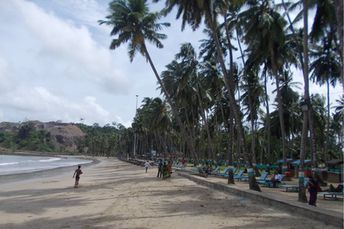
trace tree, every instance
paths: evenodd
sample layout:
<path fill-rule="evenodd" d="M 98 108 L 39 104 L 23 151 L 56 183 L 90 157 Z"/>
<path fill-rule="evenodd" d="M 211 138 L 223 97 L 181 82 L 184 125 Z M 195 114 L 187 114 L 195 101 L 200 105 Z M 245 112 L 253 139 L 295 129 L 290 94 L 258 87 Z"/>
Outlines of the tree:
<path fill-rule="evenodd" d="M 207 27 L 209 28 L 211 32 L 216 45 L 216 57 L 223 75 L 223 79 L 229 96 L 228 97 L 230 106 L 233 111 L 241 147 L 245 158 L 251 168 L 252 166 L 252 161 L 247 151 L 243 126 L 240 113 L 240 109 L 235 99 L 233 89 L 235 86 L 235 80 L 233 76 L 230 76 L 226 68 L 224 60 L 224 55 L 221 49 L 220 40 L 218 36 L 219 26 L 218 27 L 217 16 L 225 11 L 221 10 L 227 6 L 230 1 L 222 0 L 215 1 L 201 0 L 166 0 L 166 12 L 170 12 L 174 7 L 178 7 L 177 14 L 177 19 L 182 17 L 182 29 L 184 29 L 186 23 L 190 24 L 195 31 L 199 26 L 203 18 Z M 250 189 L 261 191 L 255 179 L 252 169 L 249 169 L 249 173 L 250 177 L 249 182 Z M 155 0 L 156 2 L 160 0 Z"/>
<path fill-rule="evenodd" d="M 263 89 L 259 81 L 258 74 L 258 69 L 252 69 L 246 73 L 242 79 L 242 87 L 243 93 L 241 98 L 246 109 L 247 120 L 251 122 L 251 153 L 254 163 L 257 163 L 256 154 L 256 139 L 257 123 L 260 104 L 262 101 Z"/>
<path fill-rule="evenodd" d="M 156 22 L 162 17 L 161 13 L 150 13 L 147 4 L 145 0 L 114 0 L 109 5 L 110 15 L 106 16 L 106 20 L 100 20 L 98 23 L 113 26 L 111 33 L 112 36 L 116 36 L 118 37 L 113 39 L 109 49 L 115 49 L 123 44 L 128 43 L 129 55 L 130 61 L 132 61 L 136 53 L 138 52 L 145 57 L 149 63 L 160 86 L 167 100 L 170 105 L 179 125 L 185 136 L 189 139 L 188 143 L 191 151 L 197 159 L 196 154 L 189 135 L 188 136 L 177 114 L 177 110 L 172 101 L 170 96 L 163 83 L 159 75 L 147 49 L 146 42 L 147 41 L 153 44 L 158 48 L 163 48 L 163 45 L 160 40 L 165 39 L 166 35 L 158 32 L 164 27 L 169 27 L 170 23 L 160 23 Z"/>
<path fill-rule="evenodd" d="M 296 63 L 295 57 L 291 51 L 293 50 L 288 49 L 288 41 L 285 32 L 286 22 L 278 12 L 270 7 L 269 1 L 261 1 L 263 2 L 253 1 L 248 4 L 248 8 L 238 15 L 240 24 L 244 32 L 244 40 L 248 47 L 249 57 L 247 61 L 249 66 L 265 64 L 266 68 L 271 72 L 275 79 L 278 104 L 278 108 L 280 123 L 282 146 L 284 164 L 286 164 L 287 142 L 284 121 L 282 101 L 283 101 L 280 89 L 280 78 L 283 71 L 283 67 L 286 62 L 292 63 Z"/>
<path fill-rule="evenodd" d="M 340 58 L 338 54 L 335 50 L 334 42 L 331 38 L 331 31 L 323 39 L 320 45 L 316 45 L 314 49 L 311 52 L 311 57 L 313 57 L 313 61 L 311 62 L 310 67 L 311 74 L 310 76 L 313 81 L 314 82 L 320 85 L 326 84 L 327 90 L 327 126 L 326 130 L 327 134 L 325 135 L 329 137 L 327 137 L 324 151 L 326 154 L 329 141 L 330 125 L 330 85 L 335 86 L 337 81 L 340 79 L 340 70 L 341 72 Z"/>

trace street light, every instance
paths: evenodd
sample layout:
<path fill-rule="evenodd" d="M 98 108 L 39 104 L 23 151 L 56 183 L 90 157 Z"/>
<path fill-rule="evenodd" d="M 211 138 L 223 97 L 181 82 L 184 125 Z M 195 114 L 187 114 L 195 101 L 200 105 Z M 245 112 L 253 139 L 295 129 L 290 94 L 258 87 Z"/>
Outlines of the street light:
<path fill-rule="evenodd" d="M 134 146 L 133 153 L 134 159 L 136 156 L 136 141 L 137 135 L 136 137 L 136 132 L 134 129 Z M 137 110 L 138 96 L 137 94 L 136 97 L 136 103 L 135 116 L 136 118 Z"/>

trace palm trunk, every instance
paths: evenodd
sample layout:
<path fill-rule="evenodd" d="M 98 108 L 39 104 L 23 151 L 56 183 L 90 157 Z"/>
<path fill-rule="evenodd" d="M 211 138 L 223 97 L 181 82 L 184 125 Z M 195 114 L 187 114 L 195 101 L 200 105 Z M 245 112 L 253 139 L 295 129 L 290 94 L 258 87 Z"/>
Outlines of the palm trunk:
<path fill-rule="evenodd" d="M 327 154 L 329 143 L 330 126 L 330 84 L 329 79 L 326 80 L 327 86 L 327 125 L 326 138 L 326 142 L 324 152 L 325 158 L 327 155 Z M 327 159 L 326 157 L 325 159 Z"/>
<path fill-rule="evenodd" d="M 251 154 L 253 162 L 253 163 L 257 163 L 257 159 L 256 156 L 257 156 L 255 152 L 255 144 L 256 138 L 254 126 L 254 121 L 252 113 L 251 116 L 251 125 L 252 135 L 251 150 Z M 236 31 L 236 35 L 239 48 L 241 56 L 241 58 L 243 66 L 245 66 L 245 61 L 243 51 L 241 45 L 241 43 L 238 35 L 238 31 Z M 249 108 L 251 112 L 253 110 L 251 96 L 249 92 Z M 238 87 L 238 95 L 240 101 L 240 94 L 239 85 Z M 239 83 L 239 80 L 238 81 Z"/>
<path fill-rule="evenodd" d="M 311 145 L 310 149 L 312 154 L 312 167 L 316 167 L 317 162 L 316 161 L 316 152 L 315 133 L 314 129 L 313 112 L 312 105 L 310 100 L 308 99 L 308 115 L 309 129 L 311 137 Z M 307 73 L 305 72 L 306 58 L 307 60 L 307 66 L 308 64 L 308 28 L 304 28 L 303 31 L 304 36 L 303 37 L 303 53 L 304 55 L 300 52 L 298 53 L 300 61 L 302 67 L 304 82 L 305 84 L 306 77 L 308 82 L 308 65 L 307 68 Z M 295 34 L 295 31 L 289 15 L 287 11 L 287 8 L 284 2 L 284 0 L 282 0 L 283 5 L 286 12 L 292 33 Z M 307 0 L 303 0 L 304 15 L 302 16 L 307 16 L 308 17 L 308 5 Z M 308 19 L 309 18 L 304 18 L 304 26 L 308 25 Z M 343 1 L 339 0 L 340 3 L 343 7 Z M 306 87 L 308 87 L 308 97 L 309 99 L 309 86 Z M 344 80 L 343 82 L 343 90 L 344 88 Z M 305 45 L 307 46 L 306 51 L 305 49 Z M 341 68 L 341 71 L 343 71 L 343 68 Z M 305 102 L 306 100 L 306 94 L 305 96 Z M 307 57 L 303 56 L 306 55 L 307 55 Z M 309 85 L 309 83 L 307 83 L 307 85 Z M 341 29 L 343 29 L 342 26 Z M 342 11 L 343 13 L 343 8 Z"/>
<path fill-rule="evenodd" d="M 304 88 L 304 92 L 305 108 L 303 108 L 303 124 L 301 140 L 300 160 L 299 183 L 299 189 L 298 200 L 301 202 L 306 202 L 307 200 L 304 184 L 304 158 L 306 147 L 306 141 L 308 129 L 307 126 L 309 115 L 308 116 L 309 104 L 309 90 L 308 67 L 308 5 L 307 0 L 303 0 L 303 9 L 304 13 L 303 18 L 304 23 L 303 34 L 303 53 L 304 61 L 303 59 L 304 65 L 303 64 Z"/>
<path fill-rule="evenodd" d="M 278 109 L 279 119 L 281 131 L 282 145 L 283 163 L 283 167 L 287 166 L 286 165 L 286 136 L 284 118 L 284 114 L 283 103 L 279 82 L 280 84 L 279 77 L 279 76 L 275 61 L 274 60 L 274 51 L 275 50 L 271 49 L 271 59 L 273 71 L 274 77 L 275 75 L 276 85 L 277 95 L 278 105 Z"/>
<path fill-rule="evenodd" d="M 171 107 L 173 115 L 175 116 L 177 123 L 179 126 L 181 130 L 183 135 L 187 138 L 186 141 L 186 142 L 191 152 L 191 156 L 192 154 L 197 162 L 199 160 L 195 151 L 193 139 L 190 137 L 181 121 L 175 106 L 171 98 L 162 81 L 153 63 L 145 44 L 143 44 L 143 49 L 146 57 L 149 62 L 158 82 L 160 85 L 164 93 L 167 100 Z"/>
<path fill-rule="evenodd" d="M 276 82 L 277 94 L 277 98 L 279 106 L 278 111 L 279 115 L 279 119 L 281 131 L 282 145 L 283 163 L 285 166 L 286 162 L 286 137 L 284 119 L 284 113 L 282 96 L 280 90 L 280 88 L 278 76 L 276 76 Z"/>
<path fill-rule="evenodd" d="M 234 70 L 233 51 L 231 41 L 230 32 L 228 29 L 227 24 L 227 20 L 226 16 L 224 16 L 224 20 L 226 33 L 226 39 L 227 37 L 229 55 L 230 67 L 229 77 L 233 78 L 234 76 L 234 74 L 233 70 Z M 231 111 L 230 114 L 229 121 L 230 133 L 230 138 L 228 143 L 231 144 L 227 147 L 231 146 L 229 157 L 228 159 L 230 164 L 231 165 L 233 161 L 232 156 L 234 149 L 234 126 L 233 115 Z M 238 95 L 238 99 L 240 102 L 240 92 L 238 84 L 237 86 Z M 240 42 L 238 39 L 239 47 L 242 52 Z M 234 183 L 234 178 L 232 182 L 231 180 L 231 183 Z M 233 93 L 235 90 L 235 88 L 233 88 Z"/>
<path fill-rule="evenodd" d="M 199 91 L 201 90 L 197 90 L 196 94 L 199 101 L 199 102 L 201 109 L 201 113 L 200 111 L 202 118 L 203 118 L 206 130 L 208 143 L 210 147 L 211 155 L 211 159 L 213 159 L 215 158 L 214 143 L 211 136 L 210 132 L 207 118 L 205 114 L 205 108 L 204 110 L 203 105 Z"/>
<path fill-rule="evenodd" d="M 308 111 L 309 118 L 308 116 L 309 121 L 310 139 L 310 149 L 312 156 L 312 167 L 315 168 L 317 167 L 317 158 L 316 143 L 316 139 L 314 127 L 314 121 L 313 114 L 314 114 L 312 105 L 313 104 L 309 103 L 309 113 Z"/>
<path fill-rule="evenodd" d="M 264 85 L 265 95 L 266 113 L 266 124 L 265 131 L 267 139 L 266 149 L 266 153 L 270 158 L 271 154 L 271 128 L 270 121 L 269 104 L 269 99 L 267 89 L 267 77 L 265 73 L 264 78 Z"/>
<path fill-rule="evenodd" d="M 230 115 L 229 120 L 226 118 L 225 117 L 223 109 L 222 104 L 220 106 L 222 118 L 225 126 L 227 126 L 228 134 L 229 137 L 227 139 L 227 154 L 228 164 L 231 165 L 233 164 L 233 146 L 234 132 L 233 123 L 232 121 L 233 119 L 230 111 Z"/>
<path fill-rule="evenodd" d="M 284 122 L 284 114 L 283 101 L 280 89 L 279 73 L 277 67 L 275 60 L 275 52 L 273 47 L 270 48 L 271 57 L 272 71 L 275 77 L 276 83 L 277 96 L 278 106 L 278 113 L 281 131 L 282 144 L 283 162 L 283 168 L 286 168 L 287 164 L 287 159 L 286 134 Z"/>
<path fill-rule="evenodd" d="M 233 110 L 232 109 L 234 116 L 235 120 L 241 147 L 246 161 L 248 162 L 250 167 L 252 167 L 252 162 L 251 158 L 248 154 L 246 147 L 245 137 L 244 133 L 244 129 L 241 120 L 239 107 L 234 97 L 234 93 L 232 88 L 235 88 L 235 83 L 233 77 L 229 77 L 227 70 L 225 66 L 223 55 L 219 39 L 217 35 L 217 31 L 216 20 L 212 18 L 212 15 L 208 12 L 209 23 L 212 33 L 214 39 L 216 44 L 217 58 L 223 73 L 224 81 L 227 90 L 229 95 L 229 103 Z M 256 181 L 252 168 L 248 168 L 249 174 L 249 185 L 251 190 L 261 191 L 260 187 Z"/>
<path fill-rule="evenodd" d="M 304 184 L 304 163 L 306 148 L 307 130 L 308 130 L 307 126 L 308 118 L 308 110 L 306 109 L 304 110 L 303 111 L 303 123 L 302 128 L 301 143 L 300 158 L 299 175 L 298 173 L 299 180 L 299 184 L 298 201 L 303 202 L 307 202 L 306 192 Z"/>
<path fill-rule="evenodd" d="M 232 123 L 233 124 L 232 120 L 233 120 L 231 113 L 230 111 L 230 115 L 229 120 L 225 118 L 224 112 L 221 104 L 220 106 L 222 118 L 225 126 L 227 126 L 228 133 L 227 144 L 227 155 L 228 163 L 230 166 L 233 165 L 233 148 L 234 130 Z M 227 182 L 229 184 L 233 184 L 235 183 L 234 178 L 234 174 L 229 172 Z"/>
<path fill-rule="evenodd" d="M 252 161 L 253 163 L 257 163 L 256 155 L 255 150 L 255 135 L 254 118 L 252 113 L 253 111 L 253 107 L 251 97 L 250 88 L 249 90 L 249 95 L 248 95 L 250 114 L 251 130 L 252 137 L 251 142 L 251 149 Z"/>

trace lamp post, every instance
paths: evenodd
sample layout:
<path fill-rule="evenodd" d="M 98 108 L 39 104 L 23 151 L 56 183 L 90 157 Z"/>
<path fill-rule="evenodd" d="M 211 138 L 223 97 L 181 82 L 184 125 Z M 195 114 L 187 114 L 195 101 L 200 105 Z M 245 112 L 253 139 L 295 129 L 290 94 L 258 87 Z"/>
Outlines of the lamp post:
<path fill-rule="evenodd" d="M 134 142 L 133 155 L 135 159 L 136 155 L 136 143 L 137 139 L 136 141 L 137 135 L 136 137 L 136 132 L 134 129 Z M 137 110 L 138 96 L 137 94 L 136 97 L 136 103 L 135 116 L 136 118 Z"/>

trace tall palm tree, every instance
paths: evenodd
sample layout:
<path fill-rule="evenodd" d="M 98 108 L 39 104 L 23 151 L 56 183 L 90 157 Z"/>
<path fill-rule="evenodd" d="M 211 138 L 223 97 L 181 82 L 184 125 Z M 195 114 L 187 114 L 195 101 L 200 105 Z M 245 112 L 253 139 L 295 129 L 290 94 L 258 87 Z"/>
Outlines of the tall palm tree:
<path fill-rule="evenodd" d="M 247 120 L 251 122 L 251 136 L 252 134 L 251 143 L 251 153 L 254 163 L 257 163 L 256 154 L 256 132 L 259 108 L 262 101 L 263 89 L 259 81 L 258 73 L 258 69 L 252 69 L 244 75 L 241 88 L 243 91 L 241 98 L 246 109 Z"/>
<path fill-rule="evenodd" d="M 185 142 L 191 144 L 196 148 L 196 134 L 198 126 L 196 125 L 198 122 L 198 111 L 199 107 L 198 99 L 190 86 L 190 78 L 194 77 L 195 69 L 195 63 L 189 63 L 194 67 L 187 66 L 180 63 L 176 60 L 174 60 L 169 64 L 167 65 L 165 70 L 161 73 L 162 80 L 165 87 L 171 97 L 172 102 L 178 107 L 177 114 L 188 134 L 190 136 L 188 140 L 191 143 Z M 193 157 L 196 155 L 192 155 Z M 185 138 L 182 139 L 186 140 Z"/>
<path fill-rule="evenodd" d="M 309 81 L 309 69 L 308 62 L 309 64 L 308 51 L 308 0 L 303 0 L 303 63 L 304 91 L 303 117 L 302 133 L 301 138 L 300 162 L 299 186 L 298 199 L 301 202 L 307 202 L 307 199 L 305 191 L 304 182 L 304 171 L 303 173 L 306 147 L 306 140 L 308 129 L 308 123 L 309 125 L 309 129 L 312 129 L 310 117 L 309 113 L 311 108 L 310 106 Z M 314 132 L 314 128 L 312 131 Z"/>
<path fill-rule="evenodd" d="M 252 65 L 258 65 L 265 64 L 268 69 L 275 78 L 279 114 L 283 156 L 284 164 L 286 164 L 286 159 L 287 145 L 282 103 L 283 99 L 280 90 L 280 78 L 285 62 L 288 61 L 292 63 L 296 62 L 295 57 L 289 52 L 292 50 L 285 48 L 288 46 L 287 39 L 285 32 L 286 22 L 280 14 L 270 6 L 268 1 L 257 2 L 253 1 L 252 4 L 249 4 L 247 9 L 239 14 L 239 21 L 245 34 L 244 35 L 244 40 L 248 47 L 249 57 L 247 61 L 249 66 Z"/>
<path fill-rule="evenodd" d="M 311 52 L 311 57 L 314 58 L 311 64 L 310 63 L 311 78 L 314 82 L 320 85 L 326 84 L 327 88 L 327 128 L 327 132 L 326 136 L 329 136 L 330 129 L 330 85 L 335 86 L 337 81 L 340 79 L 340 70 L 341 72 L 340 58 L 337 52 L 334 50 L 335 48 L 331 39 L 324 37 L 324 38 L 321 44 L 316 46 Z M 327 138 L 324 150 L 326 154 L 329 141 L 329 137 Z M 328 34 L 330 37 L 331 33 Z"/>
<path fill-rule="evenodd" d="M 312 24 L 310 34 L 305 34 L 307 37 L 307 43 L 308 41 L 308 36 L 313 43 L 320 40 L 329 33 L 329 30 L 333 34 L 332 39 L 334 39 L 337 48 L 336 49 L 340 58 L 341 65 L 343 65 L 343 20 L 343 2 L 334 0 L 299 0 L 295 2 L 290 3 L 286 3 L 282 0 L 282 4 L 287 12 L 291 30 L 293 30 L 293 24 L 298 23 L 302 18 L 304 23 L 309 23 L 305 17 L 306 15 L 308 18 L 308 12 L 304 12 L 311 9 L 315 9 L 315 13 Z M 312 107 L 312 103 L 308 103 L 308 110 L 309 118 L 308 116 L 310 134 L 311 140 L 311 146 L 312 158 L 313 166 L 316 166 L 316 149 L 315 147 L 316 143 L 315 138 Z M 294 10 L 300 6 L 303 6 L 293 21 L 292 22 L 288 13 L 289 10 Z M 303 54 L 299 54 L 301 66 L 303 71 L 304 79 L 308 78 L 308 76 L 304 70 L 305 69 L 304 62 L 305 57 L 303 56 L 304 52 L 303 50 Z M 343 68 L 341 68 L 341 77 L 343 80 Z M 306 32 L 304 27 L 303 34 Z M 344 88 L 344 79 L 342 82 Z"/>
<path fill-rule="evenodd" d="M 177 110 L 172 101 L 171 98 L 162 81 L 153 62 L 147 49 L 146 42 L 147 41 L 153 44 L 158 48 L 163 48 L 163 45 L 160 40 L 165 39 L 166 35 L 158 32 L 164 27 L 169 27 L 170 23 L 160 23 L 156 22 L 162 17 L 161 13 L 150 13 L 146 1 L 147 0 L 113 0 L 109 5 L 110 15 L 106 16 L 106 20 L 100 20 L 99 23 L 113 26 L 111 33 L 112 36 L 118 36 L 113 39 L 109 49 L 115 49 L 123 44 L 128 43 L 129 55 L 130 61 L 133 61 L 134 56 L 138 52 L 145 57 L 149 63 L 160 86 L 167 100 L 171 107 L 172 111 L 175 115 L 177 122 L 185 136 L 189 139 L 188 144 L 191 152 L 195 155 L 195 151 L 191 142 L 190 137 L 183 126 L 178 114 Z"/>
<path fill-rule="evenodd" d="M 240 112 L 240 109 L 235 99 L 234 95 L 233 88 L 235 88 L 235 82 L 234 78 L 230 76 L 226 68 L 224 59 L 224 55 L 221 49 L 220 38 L 219 40 L 218 34 L 219 28 L 217 18 L 218 14 L 223 12 L 220 8 L 227 5 L 221 3 L 230 3 L 230 0 L 218 0 L 214 1 L 202 0 L 166 0 L 166 12 L 171 12 L 173 8 L 177 7 L 177 19 L 182 18 L 182 30 L 188 22 L 194 30 L 198 28 L 203 18 L 206 25 L 210 30 L 216 45 L 216 54 L 217 60 L 219 64 L 223 74 L 223 79 L 227 90 L 229 95 L 228 97 L 231 108 L 233 111 L 241 147 L 245 157 L 245 159 L 249 164 L 250 167 L 252 167 L 252 162 L 251 158 L 247 152 L 245 140 L 244 129 L 242 123 Z M 261 191 L 257 183 L 253 174 L 253 170 L 249 168 L 250 180 L 249 184 L 251 189 Z M 156 2 L 160 0 L 154 0 Z"/>

